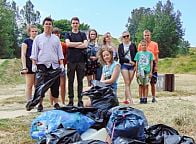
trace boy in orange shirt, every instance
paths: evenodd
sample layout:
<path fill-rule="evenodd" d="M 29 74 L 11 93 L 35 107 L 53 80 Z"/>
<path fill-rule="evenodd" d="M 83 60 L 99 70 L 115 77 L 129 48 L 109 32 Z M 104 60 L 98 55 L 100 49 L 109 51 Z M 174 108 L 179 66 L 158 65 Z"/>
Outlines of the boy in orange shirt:
<path fill-rule="evenodd" d="M 152 41 L 151 40 L 151 32 L 148 30 L 144 30 L 143 35 L 144 38 L 147 42 L 147 50 L 153 53 L 154 58 L 153 65 L 152 77 L 150 82 L 151 86 L 151 90 L 152 96 L 153 97 L 152 100 L 153 103 L 157 101 L 155 98 L 156 94 L 156 90 L 155 86 L 157 81 L 158 74 L 157 76 L 158 66 L 158 56 L 159 52 L 158 45 L 156 42 Z M 141 51 L 142 49 L 141 44 L 139 44 L 138 47 L 138 51 Z"/>

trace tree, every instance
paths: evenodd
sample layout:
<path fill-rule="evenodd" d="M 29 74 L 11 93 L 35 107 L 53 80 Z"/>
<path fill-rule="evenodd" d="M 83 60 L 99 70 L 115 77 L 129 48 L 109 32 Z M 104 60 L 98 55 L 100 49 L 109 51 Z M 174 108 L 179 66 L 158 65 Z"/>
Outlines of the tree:
<path fill-rule="evenodd" d="M 180 11 L 175 12 L 174 9 L 173 4 L 169 1 L 171 0 L 166 0 L 168 1 L 164 4 L 160 1 L 156 4 L 155 8 L 152 9 L 148 8 L 144 8 L 136 9 L 132 11 L 131 16 L 128 21 L 127 28 L 128 29 L 135 40 L 134 42 L 138 43 L 142 38 L 143 32 L 145 29 L 149 29 L 152 33 L 152 39 L 157 42 L 158 42 L 159 46 L 160 53 L 159 55 L 161 58 L 166 57 L 175 57 L 181 50 L 179 49 L 181 49 L 180 45 L 183 43 L 184 29 L 183 30 L 182 25 L 181 18 L 180 20 L 181 15 Z M 187 45 L 182 45 L 185 46 L 189 46 Z"/>
<path fill-rule="evenodd" d="M 13 34 L 15 25 L 14 24 L 14 15 L 12 11 L 10 9 L 10 3 L 9 3 L 5 0 L 0 0 L 0 58 L 9 58 L 14 56 L 14 48 L 12 47 L 14 42 L 14 36 Z"/>

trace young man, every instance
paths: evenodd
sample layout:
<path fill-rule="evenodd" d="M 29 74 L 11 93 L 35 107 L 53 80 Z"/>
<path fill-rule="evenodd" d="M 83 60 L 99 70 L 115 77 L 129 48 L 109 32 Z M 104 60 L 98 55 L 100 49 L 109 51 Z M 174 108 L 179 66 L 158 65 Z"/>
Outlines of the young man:
<path fill-rule="evenodd" d="M 85 73 L 85 62 L 87 58 L 86 51 L 87 46 L 88 44 L 86 34 L 80 31 L 79 30 L 79 25 L 80 25 L 78 17 L 73 17 L 71 20 L 72 31 L 70 33 L 66 33 L 65 37 L 65 41 L 68 46 L 67 65 L 68 86 L 68 93 L 69 101 L 68 106 L 73 106 L 74 102 L 74 85 L 75 72 L 76 72 L 78 87 L 78 91 L 77 89 L 78 95 L 78 105 L 79 107 L 83 107 L 83 103 L 81 94 L 83 90 L 83 80 Z"/>
<path fill-rule="evenodd" d="M 157 81 L 157 77 L 158 65 L 158 56 L 159 52 L 158 45 L 157 43 L 151 40 L 151 32 L 148 30 L 144 30 L 143 35 L 144 38 L 147 42 L 147 51 L 153 52 L 152 53 L 154 57 L 153 65 L 152 76 L 150 83 L 151 84 L 151 88 L 152 98 L 153 96 L 152 101 L 153 103 L 156 102 L 155 95 L 156 97 L 156 90 L 155 86 Z M 138 51 L 141 51 L 142 50 L 141 45 L 140 43 L 138 46 Z"/>
<path fill-rule="evenodd" d="M 29 112 L 40 100 L 40 103 L 38 107 L 38 111 L 41 112 L 43 109 L 42 100 L 46 91 L 50 88 L 51 89 L 51 93 L 54 98 L 54 108 L 58 108 L 60 107 L 58 103 L 59 89 L 59 82 L 60 84 L 59 74 L 61 73 L 56 71 L 58 70 L 62 72 L 64 71 L 64 66 L 63 61 L 64 57 L 63 54 L 60 40 L 56 35 L 52 34 L 53 26 L 53 22 L 51 18 L 50 17 L 46 17 L 43 21 L 44 32 L 36 37 L 33 43 L 32 52 L 30 57 L 32 61 L 32 71 L 36 72 L 37 71 L 36 75 L 37 83 L 35 87 L 35 91 L 33 99 L 27 103 L 26 108 Z"/>

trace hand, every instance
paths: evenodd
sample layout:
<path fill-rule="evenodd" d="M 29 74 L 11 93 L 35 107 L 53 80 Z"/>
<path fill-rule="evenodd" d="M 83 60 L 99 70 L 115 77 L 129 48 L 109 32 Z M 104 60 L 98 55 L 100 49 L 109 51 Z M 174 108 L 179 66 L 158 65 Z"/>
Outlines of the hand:
<path fill-rule="evenodd" d="M 62 72 L 66 71 L 65 70 L 64 64 L 60 64 L 61 73 Z"/>
<path fill-rule="evenodd" d="M 36 64 L 32 64 L 32 72 L 36 72 L 37 70 L 37 65 Z"/>
<path fill-rule="evenodd" d="M 136 65 L 134 64 L 136 63 L 132 61 L 128 62 L 133 65 L 132 66 Z"/>
<path fill-rule="evenodd" d="M 20 72 L 20 74 L 25 74 L 29 71 L 28 70 L 27 68 L 23 68 Z"/>

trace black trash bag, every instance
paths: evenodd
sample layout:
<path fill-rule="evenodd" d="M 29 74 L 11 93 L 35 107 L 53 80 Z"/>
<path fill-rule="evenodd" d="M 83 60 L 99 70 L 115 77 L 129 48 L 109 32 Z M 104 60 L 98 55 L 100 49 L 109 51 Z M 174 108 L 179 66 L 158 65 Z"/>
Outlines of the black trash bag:
<path fill-rule="evenodd" d="M 82 140 L 84 141 L 80 141 L 73 144 L 106 144 L 108 143 L 98 140 Z"/>
<path fill-rule="evenodd" d="M 55 131 L 46 135 L 46 138 L 43 139 L 36 144 L 67 144 L 77 142 L 82 140 L 79 133 L 76 130 L 72 129 L 58 128 L 60 129 L 58 129 Z"/>
<path fill-rule="evenodd" d="M 48 72 L 44 66 L 42 66 L 43 68 L 38 69 L 37 73 L 36 74 L 37 85 L 36 86 L 33 98 L 26 104 L 26 110 L 29 111 L 33 109 L 43 98 L 45 94 L 45 93 L 54 83 L 59 77 L 61 72 L 61 70 L 62 69 L 58 68 L 54 70 L 49 70 Z M 47 75 L 47 79 L 45 78 Z"/>
<path fill-rule="evenodd" d="M 164 144 L 165 139 L 169 137 L 167 136 L 171 136 L 175 135 L 173 136 L 179 135 L 178 131 L 173 128 L 163 124 L 159 124 L 151 126 L 149 128 L 145 129 L 146 141 L 146 143 L 153 144 Z"/>
<path fill-rule="evenodd" d="M 117 97 L 113 90 L 111 86 L 103 83 L 96 80 L 94 80 L 92 81 L 93 87 L 91 89 L 82 93 L 83 96 L 89 96 L 90 98 L 92 107 L 94 107 L 98 109 L 104 110 L 108 110 L 113 107 L 118 106 L 119 104 Z"/>
<path fill-rule="evenodd" d="M 186 136 L 182 136 L 180 142 L 177 144 L 195 144 L 195 142 L 193 138 Z"/>
<path fill-rule="evenodd" d="M 119 106 L 111 109 L 112 113 L 110 117 L 109 121 L 106 128 L 113 142 L 117 137 L 121 137 L 128 138 L 141 141 L 145 141 L 144 129 L 148 124 L 147 125 L 147 120 L 142 111 L 131 107 Z"/>
<path fill-rule="evenodd" d="M 114 140 L 113 144 L 145 144 L 147 143 L 137 140 L 130 139 L 128 138 L 118 137 Z"/>

